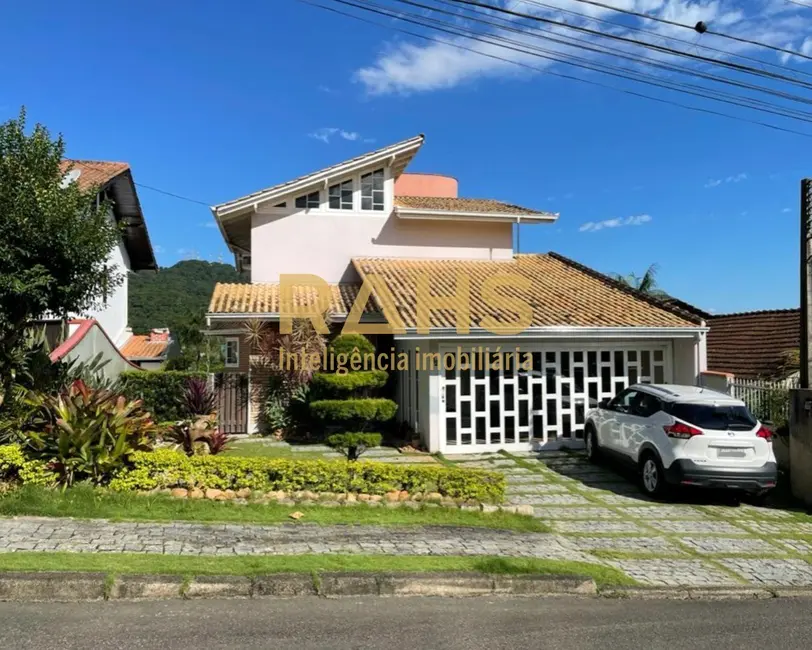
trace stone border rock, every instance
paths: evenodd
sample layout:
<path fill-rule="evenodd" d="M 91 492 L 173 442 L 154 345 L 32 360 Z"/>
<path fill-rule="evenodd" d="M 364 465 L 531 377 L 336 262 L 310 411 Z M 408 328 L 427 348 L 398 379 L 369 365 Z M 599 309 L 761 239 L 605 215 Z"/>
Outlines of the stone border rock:
<path fill-rule="evenodd" d="M 99 573 L 49 572 L 0 572 L 0 601 L 61 602 L 115 600 L 205 599 L 218 598 L 289 598 L 305 596 L 331 598 L 369 596 L 429 596 L 446 597 L 507 596 L 539 597 L 557 595 L 597 595 L 595 581 L 588 577 L 536 575 L 499 575 L 445 572 L 427 573 L 390 573 L 340 572 L 271 574 L 252 577 L 234 576 L 200 576 L 188 579 L 170 575 L 115 575 Z"/>
<path fill-rule="evenodd" d="M 156 490 L 177 499 L 205 499 L 219 501 L 229 501 L 239 504 L 255 503 L 262 504 L 273 503 L 290 506 L 297 505 L 307 506 L 314 505 L 325 507 L 358 506 L 419 509 L 423 507 L 443 507 L 488 513 L 503 512 L 531 516 L 535 513 L 532 505 L 498 505 L 483 503 L 473 500 L 462 500 L 443 496 L 438 493 L 419 493 L 411 494 L 406 491 L 393 491 L 383 495 L 374 495 L 363 493 L 320 493 L 309 491 L 297 491 L 293 492 L 279 491 L 261 492 L 245 488 L 236 491 L 229 490 L 190 488 L 175 488 Z M 152 495 L 155 491 L 148 491 L 143 494 Z"/>

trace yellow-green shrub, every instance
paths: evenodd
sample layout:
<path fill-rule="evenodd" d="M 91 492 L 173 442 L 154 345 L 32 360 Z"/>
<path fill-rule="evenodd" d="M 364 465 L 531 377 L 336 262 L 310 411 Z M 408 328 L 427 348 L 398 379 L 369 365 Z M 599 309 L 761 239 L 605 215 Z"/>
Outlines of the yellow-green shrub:
<path fill-rule="evenodd" d="M 405 490 L 409 492 L 435 492 L 457 499 L 473 499 L 486 502 L 499 502 L 504 499 L 505 480 L 501 473 L 430 465 L 389 464 L 378 462 L 359 462 L 283 459 L 229 456 L 199 456 L 189 457 L 179 452 L 164 449 L 151 452 L 139 452 L 133 455 L 133 467 L 119 472 L 109 486 L 116 490 L 149 490 L 157 488 L 190 487 L 239 490 L 238 489 L 328 492 L 355 492 L 381 495 L 394 490 Z"/>
<path fill-rule="evenodd" d="M 26 485 L 50 486 L 55 484 L 59 476 L 49 468 L 46 462 L 38 460 L 26 460 L 20 445 L 0 445 L 0 479 L 17 480 Z"/>

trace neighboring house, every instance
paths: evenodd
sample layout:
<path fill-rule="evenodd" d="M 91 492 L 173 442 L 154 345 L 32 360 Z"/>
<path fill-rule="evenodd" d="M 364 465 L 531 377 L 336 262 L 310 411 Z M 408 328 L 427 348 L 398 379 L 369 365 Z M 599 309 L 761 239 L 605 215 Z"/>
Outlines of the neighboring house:
<path fill-rule="evenodd" d="M 728 314 L 711 317 L 708 322 L 710 329 L 707 342 L 708 370 L 732 375 L 737 378 L 780 380 L 798 377 L 798 355 L 801 337 L 801 309 L 782 309 Z"/>
<path fill-rule="evenodd" d="M 65 160 L 62 165 L 66 173 L 66 182 L 75 181 L 83 188 L 98 187 L 100 200 L 109 200 L 111 204 L 110 217 L 121 229 L 121 240 L 110 254 L 109 263 L 123 275 L 123 282 L 101 298 L 101 306 L 82 314 L 72 315 L 65 329 L 58 319 L 45 319 L 50 339 L 57 345 L 50 356 L 54 361 L 65 358 L 87 360 L 99 353 L 108 361 L 105 371 L 109 376 L 117 376 L 121 371 L 138 367 L 127 359 L 122 350 L 133 334 L 128 328 L 128 275 L 130 271 L 157 270 L 157 265 L 130 168 L 128 163 L 78 160 Z"/>
<path fill-rule="evenodd" d="M 169 330 L 165 328 L 151 330 L 150 334 L 142 335 L 131 335 L 121 349 L 121 353 L 127 360 L 145 370 L 157 370 L 169 359 L 179 355 L 180 348 L 177 342 L 172 336 Z"/>
<path fill-rule="evenodd" d="M 280 278 L 283 274 L 315 274 L 330 283 L 332 318 L 340 324 L 346 317 L 364 279 L 374 275 L 385 283 L 406 332 L 376 339 L 381 349 L 409 355 L 409 369 L 395 372 L 400 421 L 417 431 L 431 452 L 466 453 L 500 449 L 519 450 L 581 445 L 586 410 L 635 381 L 695 384 L 706 364 L 704 320 L 674 305 L 666 305 L 559 254 L 514 254 L 514 224 L 554 224 L 558 215 L 500 201 L 459 197 L 455 178 L 404 172 L 424 141 L 421 135 L 212 208 L 215 219 L 240 268 L 250 270 L 251 285 L 216 285 L 207 316 L 210 332 L 226 336 L 226 369 L 246 373 L 255 388 L 263 379 L 252 367 L 251 352 L 241 335 L 243 322 L 253 318 L 273 324 L 279 320 Z M 532 371 L 417 368 L 421 354 L 455 352 L 459 345 L 466 350 L 512 351 L 518 346 L 533 357 Z M 470 279 L 470 333 L 456 333 L 454 311 L 433 309 L 428 332 L 418 332 L 416 311 L 417 277 L 429 277 L 432 295 L 454 293 L 460 273 Z M 483 327 L 489 317 L 502 324 L 515 320 L 510 298 L 519 298 L 533 307 L 530 327 L 515 335 L 494 334 Z M 522 286 L 504 287 L 484 301 L 486 283 L 506 272 L 518 277 Z M 313 304 L 315 290 L 302 284 L 292 290 L 296 304 Z M 365 307 L 366 320 L 383 319 L 381 299 L 376 293 Z M 256 426 L 256 404 L 251 406 L 249 429 Z"/>

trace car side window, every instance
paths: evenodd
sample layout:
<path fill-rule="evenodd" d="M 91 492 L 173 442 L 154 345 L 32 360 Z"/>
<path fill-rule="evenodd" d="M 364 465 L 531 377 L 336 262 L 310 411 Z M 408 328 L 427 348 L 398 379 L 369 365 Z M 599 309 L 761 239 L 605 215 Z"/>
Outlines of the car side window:
<path fill-rule="evenodd" d="M 623 413 L 631 413 L 633 405 L 634 405 L 639 395 L 638 391 L 631 389 L 626 389 L 614 398 L 611 403 L 612 410 Z"/>
<path fill-rule="evenodd" d="M 641 392 L 637 401 L 633 406 L 633 414 L 642 417 L 650 417 L 662 409 L 662 405 L 659 399 L 652 395 L 642 392 Z"/>

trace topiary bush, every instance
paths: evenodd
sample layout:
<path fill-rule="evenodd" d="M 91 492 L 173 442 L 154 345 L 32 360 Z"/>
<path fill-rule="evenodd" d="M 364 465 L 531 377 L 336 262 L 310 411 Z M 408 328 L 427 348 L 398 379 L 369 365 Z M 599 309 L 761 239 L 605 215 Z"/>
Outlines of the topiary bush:
<path fill-rule="evenodd" d="M 177 451 L 162 449 L 151 452 L 135 453 L 132 466 L 119 472 L 109 485 L 117 491 L 165 489 L 174 487 L 228 489 L 237 490 L 245 488 L 260 491 L 303 491 L 343 493 L 350 492 L 380 495 L 397 490 L 419 493 L 435 492 L 454 499 L 497 503 L 504 500 L 506 484 L 504 475 L 498 472 L 433 465 L 413 465 L 363 461 L 358 462 L 282 459 L 220 455 L 212 456 L 189 456 Z"/>
<path fill-rule="evenodd" d="M 315 373 L 312 382 L 315 399 L 310 405 L 311 413 L 324 427 L 327 432 L 362 434 L 366 433 L 375 425 L 387 422 L 393 419 L 397 410 L 397 404 L 392 400 L 374 396 L 376 392 L 386 384 L 388 375 L 384 370 L 346 371 L 346 374 L 330 373 Z M 374 354 L 375 348 L 364 336 L 357 334 L 343 334 L 338 336 L 330 343 L 329 352 L 337 357 L 339 355 L 353 356 Z M 348 454 L 348 460 L 356 460 L 357 454 Z M 364 449 L 356 445 L 354 450 Z"/>
<path fill-rule="evenodd" d="M 155 421 L 162 422 L 177 421 L 188 417 L 187 409 L 183 399 L 190 380 L 206 381 L 206 373 L 200 372 L 168 371 L 128 371 L 121 374 L 120 379 L 120 392 L 128 398 L 141 400 L 145 409 L 151 412 Z"/>
<path fill-rule="evenodd" d="M 367 449 L 380 446 L 383 436 L 379 433 L 340 433 L 331 435 L 327 439 L 328 444 L 343 453 L 347 459 L 353 461 L 358 459 Z"/>

